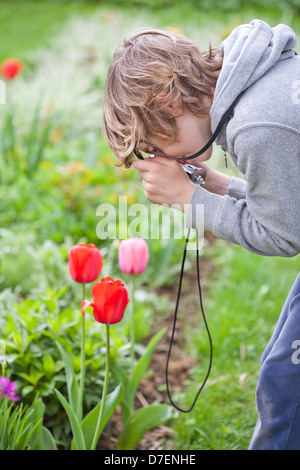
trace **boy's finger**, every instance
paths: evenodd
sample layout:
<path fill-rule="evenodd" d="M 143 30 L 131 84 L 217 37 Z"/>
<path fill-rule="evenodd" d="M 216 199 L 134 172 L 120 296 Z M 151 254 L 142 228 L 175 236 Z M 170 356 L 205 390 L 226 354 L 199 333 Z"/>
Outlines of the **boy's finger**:
<path fill-rule="evenodd" d="M 148 163 L 146 158 L 145 160 L 138 160 L 134 162 L 132 166 L 133 166 L 134 169 L 139 170 L 145 171 L 149 171 L 149 161 Z"/>
<path fill-rule="evenodd" d="M 148 158 L 144 160 L 138 160 L 133 163 L 133 167 L 136 169 L 146 171 L 150 171 L 151 168 L 153 169 L 153 165 L 152 167 L 150 165 L 158 164 L 160 165 L 162 164 L 166 166 L 173 167 L 178 164 L 178 162 L 174 160 L 159 156 L 155 156 L 155 157 Z"/>
<path fill-rule="evenodd" d="M 174 159 L 169 158 L 161 156 L 157 156 L 152 158 L 151 159 L 153 163 L 155 163 L 154 162 L 158 164 L 162 164 L 166 166 L 172 167 L 173 168 L 177 166 L 179 162 Z"/>

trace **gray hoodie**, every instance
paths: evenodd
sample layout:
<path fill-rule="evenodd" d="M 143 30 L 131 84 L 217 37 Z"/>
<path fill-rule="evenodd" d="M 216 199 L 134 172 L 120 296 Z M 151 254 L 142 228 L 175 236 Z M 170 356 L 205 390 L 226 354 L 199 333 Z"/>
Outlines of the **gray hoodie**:
<path fill-rule="evenodd" d="M 210 113 L 213 132 L 222 116 L 239 94 L 242 94 L 232 114 L 223 127 L 217 139 L 216 143 L 229 153 L 235 165 L 245 178 L 231 177 L 228 188 L 228 195 L 222 196 L 212 193 L 199 186 L 195 187 L 186 218 L 187 227 L 203 228 L 197 225 L 202 218 L 197 219 L 197 206 L 204 205 L 204 229 L 213 232 L 217 237 L 240 245 L 252 252 L 262 255 L 290 257 L 300 253 L 300 58 L 292 49 L 297 45 L 297 37 L 291 28 L 285 25 L 279 25 L 273 28 L 262 20 L 253 20 L 250 24 L 237 27 L 221 45 L 224 55 L 223 67 L 219 76 Z"/>

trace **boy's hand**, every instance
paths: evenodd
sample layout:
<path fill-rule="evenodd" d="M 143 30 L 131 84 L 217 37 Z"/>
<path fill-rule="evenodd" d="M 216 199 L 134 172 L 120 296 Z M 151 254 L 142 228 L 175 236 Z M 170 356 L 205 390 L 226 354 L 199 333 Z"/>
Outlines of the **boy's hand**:
<path fill-rule="evenodd" d="M 184 212 L 184 211 L 189 203 L 195 188 L 195 186 L 191 181 L 183 169 L 178 161 L 173 160 L 162 157 L 152 157 L 145 160 L 137 160 L 132 166 L 139 171 L 140 175 L 143 179 L 142 183 L 144 188 L 145 196 L 148 200 L 154 203 L 172 206 Z"/>
<path fill-rule="evenodd" d="M 210 192 L 221 195 L 226 195 L 228 192 L 228 186 L 230 178 L 229 176 L 210 167 L 207 163 L 203 162 L 197 162 L 197 161 L 191 164 L 201 167 L 205 170 L 206 174 L 205 175 L 205 189 Z"/>

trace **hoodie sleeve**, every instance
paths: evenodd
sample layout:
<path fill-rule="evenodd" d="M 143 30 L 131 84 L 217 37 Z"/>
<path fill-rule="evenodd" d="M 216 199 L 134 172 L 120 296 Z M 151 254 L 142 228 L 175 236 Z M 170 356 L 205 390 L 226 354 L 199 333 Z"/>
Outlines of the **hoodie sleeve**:
<path fill-rule="evenodd" d="M 228 195 L 237 199 L 241 199 L 246 197 L 246 188 L 247 184 L 245 180 L 232 176 L 229 181 L 228 188 Z"/>
<path fill-rule="evenodd" d="M 245 196 L 240 198 L 228 195 L 222 196 L 210 193 L 201 187 L 195 187 L 186 216 L 186 227 L 201 228 L 210 231 L 217 237 L 242 246 L 252 252 L 260 255 L 290 257 L 300 253 L 300 188 L 299 184 L 300 170 L 300 134 L 288 128 L 269 126 L 252 126 L 239 131 L 233 141 L 233 149 L 238 161 L 238 168 L 244 173 L 247 184 L 245 188 Z M 197 217 L 199 205 L 204 205 L 204 227 L 197 226 L 202 217 Z"/>

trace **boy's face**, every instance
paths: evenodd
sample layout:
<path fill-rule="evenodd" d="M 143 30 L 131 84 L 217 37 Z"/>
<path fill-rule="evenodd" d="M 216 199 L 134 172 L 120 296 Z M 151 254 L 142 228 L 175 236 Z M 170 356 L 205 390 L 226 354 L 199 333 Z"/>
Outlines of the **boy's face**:
<path fill-rule="evenodd" d="M 175 118 L 178 134 L 177 142 L 171 142 L 159 141 L 159 139 L 151 141 L 151 144 L 161 150 L 166 155 L 178 158 L 187 158 L 200 150 L 209 140 L 212 134 L 211 129 L 211 121 L 209 113 L 204 117 L 198 117 L 186 109 L 180 112 Z M 212 145 L 207 151 L 194 159 L 189 161 L 191 163 L 197 161 L 201 162 L 209 159 L 212 154 Z M 158 155 L 160 154 L 152 150 L 150 145 L 141 150 L 143 150 L 149 153 L 154 153 Z"/>
<path fill-rule="evenodd" d="M 185 157 L 187 158 L 200 150 L 209 140 L 212 134 L 211 129 L 211 122 L 209 113 L 206 117 L 197 117 L 189 111 L 185 110 L 182 115 L 175 118 L 178 132 L 178 138 L 176 142 L 169 145 L 165 145 L 161 150 L 166 154 L 179 158 Z M 191 163 L 194 161 L 204 161 L 210 159 L 212 152 L 212 145 L 208 150 L 198 157 L 190 161 Z"/>

